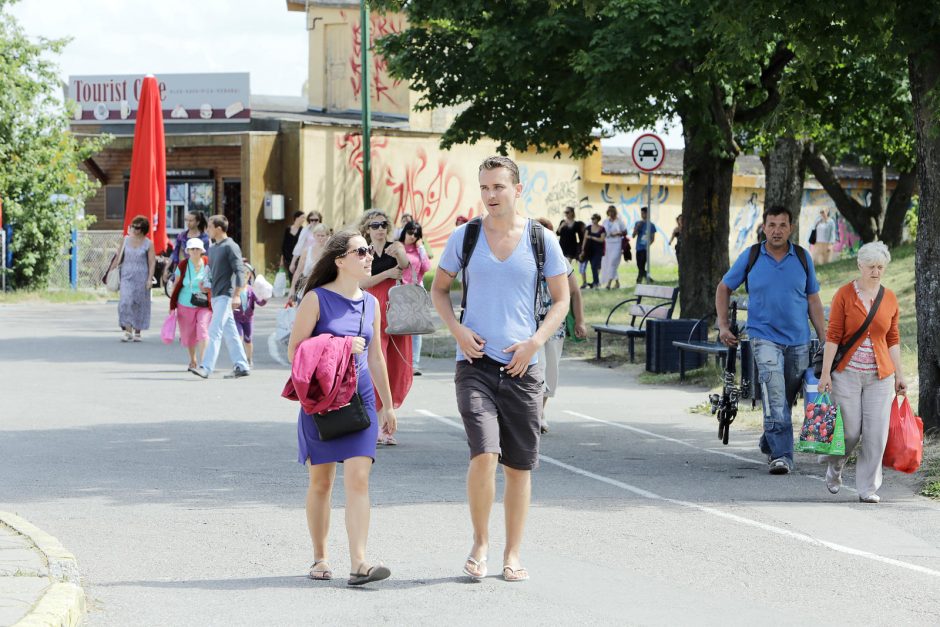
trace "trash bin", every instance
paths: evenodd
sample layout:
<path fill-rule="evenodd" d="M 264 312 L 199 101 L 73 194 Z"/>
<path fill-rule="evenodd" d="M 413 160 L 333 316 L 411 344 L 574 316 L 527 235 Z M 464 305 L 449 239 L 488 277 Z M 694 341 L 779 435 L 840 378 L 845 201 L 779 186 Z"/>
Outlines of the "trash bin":
<path fill-rule="evenodd" d="M 672 341 L 706 341 L 709 327 L 706 322 L 699 323 L 698 319 L 648 319 L 645 325 L 646 331 L 646 368 L 647 372 L 662 373 L 679 372 L 679 350 L 673 346 Z M 687 352 L 685 356 L 685 367 L 687 371 L 702 366 L 708 356 L 698 353 Z M 694 334 L 690 336 L 694 327 Z"/>

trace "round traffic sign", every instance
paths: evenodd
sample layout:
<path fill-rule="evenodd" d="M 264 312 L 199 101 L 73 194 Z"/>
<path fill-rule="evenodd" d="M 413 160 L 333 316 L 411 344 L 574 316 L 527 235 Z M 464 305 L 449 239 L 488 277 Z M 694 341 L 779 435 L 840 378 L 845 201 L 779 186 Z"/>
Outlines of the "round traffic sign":
<path fill-rule="evenodd" d="M 654 134 L 646 133 L 637 138 L 632 148 L 632 158 L 635 165 L 639 170 L 646 172 L 651 172 L 661 167 L 664 161 L 666 149 L 664 144 L 661 138 Z"/>

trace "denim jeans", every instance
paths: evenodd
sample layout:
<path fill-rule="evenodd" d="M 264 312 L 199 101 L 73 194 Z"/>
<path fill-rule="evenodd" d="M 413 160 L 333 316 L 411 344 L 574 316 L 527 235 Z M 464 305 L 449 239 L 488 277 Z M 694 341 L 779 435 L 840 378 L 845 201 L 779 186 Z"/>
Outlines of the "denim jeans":
<path fill-rule="evenodd" d="M 786 346 L 758 338 L 751 338 L 751 344 L 758 371 L 759 382 L 761 386 L 764 420 L 764 432 L 760 440 L 760 450 L 772 459 L 785 458 L 792 469 L 794 442 L 791 415 L 791 409 L 802 384 L 804 373 L 808 366 L 809 346 L 805 345 Z"/>
<path fill-rule="evenodd" d="M 222 340 L 225 340 L 229 356 L 235 367 L 240 370 L 248 371 L 249 367 L 243 345 L 235 323 L 234 316 L 231 306 L 232 297 L 222 296 L 212 296 L 212 318 L 209 326 L 207 346 L 204 354 L 202 366 L 211 373 L 214 369 L 221 347 Z M 246 297 L 243 293 L 242 298 Z"/>

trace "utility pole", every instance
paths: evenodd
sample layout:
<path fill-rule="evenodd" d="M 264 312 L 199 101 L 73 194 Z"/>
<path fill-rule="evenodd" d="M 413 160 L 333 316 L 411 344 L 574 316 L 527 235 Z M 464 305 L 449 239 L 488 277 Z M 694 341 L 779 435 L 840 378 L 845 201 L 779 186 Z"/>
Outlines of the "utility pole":
<path fill-rule="evenodd" d="M 369 45 L 370 41 L 369 26 L 369 12 L 367 0 L 360 0 L 360 28 L 361 50 L 361 96 L 363 171 L 363 210 L 365 211 L 371 208 L 372 203 L 371 196 L 371 127 L 369 80 Z"/>

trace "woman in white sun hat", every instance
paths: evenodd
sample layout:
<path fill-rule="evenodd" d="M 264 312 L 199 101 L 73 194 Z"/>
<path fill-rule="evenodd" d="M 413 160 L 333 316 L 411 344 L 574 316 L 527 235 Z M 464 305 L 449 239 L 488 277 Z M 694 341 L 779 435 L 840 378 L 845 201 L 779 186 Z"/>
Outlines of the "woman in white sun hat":
<path fill-rule="evenodd" d="M 208 260 L 203 242 L 199 237 L 186 240 L 186 258 L 182 258 L 175 271 L 176 280 L 170 299 L 170 310 L 176 310 L 181 344 L 188 349 L 190 368 L 196 368 L 201 363 L 208 335 L 208 326 L 211 319 L 211 294 L 203 285 L 208 276 Z"/>

